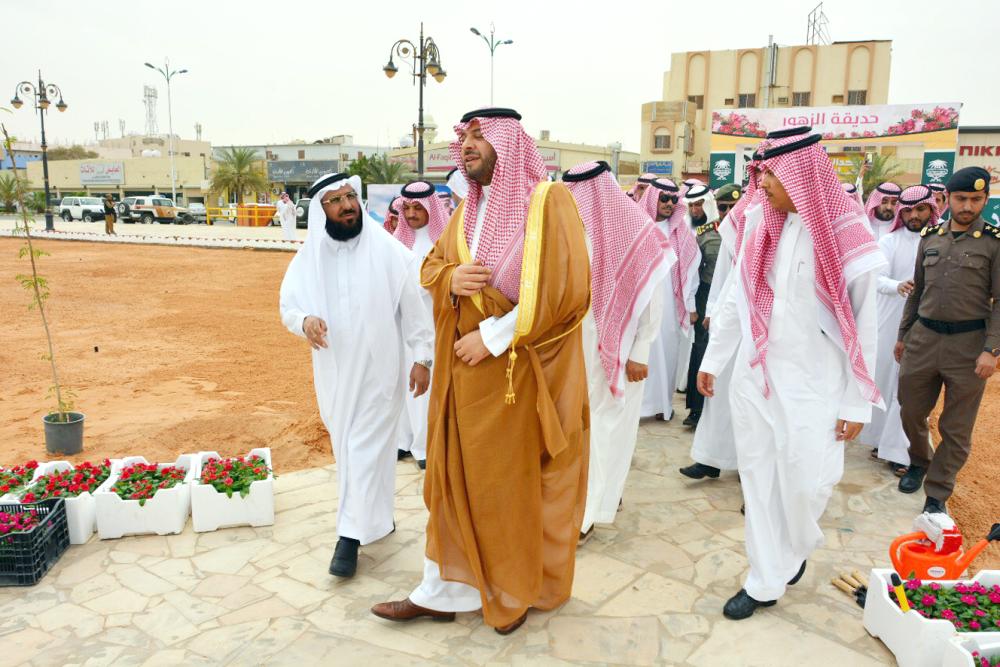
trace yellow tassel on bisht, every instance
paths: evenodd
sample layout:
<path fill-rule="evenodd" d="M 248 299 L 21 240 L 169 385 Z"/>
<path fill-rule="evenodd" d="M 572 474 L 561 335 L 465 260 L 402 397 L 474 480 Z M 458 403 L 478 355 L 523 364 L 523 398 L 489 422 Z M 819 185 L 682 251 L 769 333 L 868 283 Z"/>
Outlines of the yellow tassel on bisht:
<path fill-rule="evenodd" d="M 505 397 L 505 404 L 512 405 L 516 403 L 516 399 L 513 384 L 513 374 L 515 365 L 517 358 L 517 354 L 515 349 L 512 345 L 509 355 L 508 363 L 506 371 L 507 385 L 507 391 Z"/>

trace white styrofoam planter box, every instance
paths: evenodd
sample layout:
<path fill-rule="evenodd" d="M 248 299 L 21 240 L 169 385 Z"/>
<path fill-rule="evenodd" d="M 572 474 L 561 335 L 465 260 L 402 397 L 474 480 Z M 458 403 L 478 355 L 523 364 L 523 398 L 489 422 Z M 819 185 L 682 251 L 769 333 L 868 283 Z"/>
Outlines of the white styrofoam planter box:
<path fill-rule="evenodd" d="M 93 492 L 86 492 L 74 497 L 64 497 L 70 543 L 75 545 L 84 544 L 91 538 L 96 529 L 96 502 L 93 494 L 110 487 L 117 471 L 120 467 L 120 460 L 114 458 L 111 462 L 111 475 Z M 69 461 L 55 461 L 39 465 L 34 481 L 44 475 L 76 469 Z"/>
<path fill-rule="evenodd" d="M 946 644 L 954 636 L 975 637 L 983 641 L 1000 641 L 1000 632 L 958 633 L 952 623 L 943 619 L 927 619 L 912 610 L 904 614 L 887 590 L 893 570 L 875 568 L 871 572 L 864 614 L 864 627 L 871 636 L 879 638 L 894 655 L 900 667 L 940 667 Z M 957 583 L 979 583 L 988 588 L 1000 583 L 1000 570 L 983 570 L 972 579 L 935 581 L 944 588 L 951 588 Z"/>
<path fill-rule="evenodd" d="M 198 475 L 198 458 L 193 455 L 180 455 L 175 463 L 158 463 L 158 468 L 173 466 L 187 469 L 184 481 L 170 488 L 159 490 L 140 507 L 139 500 L 124 500 L 110 489 L 118 480 L 122 469 L 137 463 L 149 464 L 143 456 L 123 458 L 117 470 L 113 472 L 106 487 L 95 494 L 98 534 L 100 539 L 113 539 L 128 535 L 147 534 L 168 535 L 182 532 L 190 512 L 190 491 L 192 482 Z"/>
<path fill-rule="evenodd" d="M 195 481 L 192 485 L 191 496 L 193 528 L 195 532 L 213 531 L 225 527 L 249 525 L 255 527 L 273 525 L 274 521 L 273 469 L 270 448 L 254 448 L 246 456 L 258 455 L 263 459 L 270 470 L 267 479 L 252 482 L 247 497 L 242 497 L 237 493 L 230 498 L 224 493 L 218 492 L 213 486 Z M 199 477 L 206 461 L 212 458 L 222 458 L 215 452 L 202 452 L 198 455 Z"/>
<path fill-rule="evenodd" d="M 974 661 L 972 655 L 972 651 L 978 651 L 982 657 L 995 658 L 1000 657 L 1000 639 L 983 640 L 980 633 L 960 633 L 950 639 L 944 648 L 941 667 L 979 667 L 979 663 Z M 990 635 L 994 635 L 997 633 L 984 633 Z"/>
<path fill-rule="evenodd" d="M 21 496 L 28 486 L 31 486 L 43 473 L 40 472 L 46 463 L 38 460 L 38 465 L 30 481 L 23 487 L 14 492 L 0 495 L 0 504 L 4 504 L 19 503 Z"/>

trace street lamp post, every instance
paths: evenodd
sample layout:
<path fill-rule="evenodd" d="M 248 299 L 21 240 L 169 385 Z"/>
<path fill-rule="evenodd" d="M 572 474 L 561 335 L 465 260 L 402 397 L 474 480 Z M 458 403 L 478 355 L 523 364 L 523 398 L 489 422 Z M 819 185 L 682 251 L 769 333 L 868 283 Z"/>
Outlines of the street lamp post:
<path fill-rule="evenodd" d="M 410 41 L 406 39 L 397 40 L 390 49 L 390 59 L 382 69 L 388 78 L 392 78 L 398 71 L 393 59 L 393 54 L 410 64 L 411 73 L 419 88 L 418 117 L 417 131 L 418 135 L 417 146 L 418 150 L 417 163 L 418 178 L 423 178 L 424 164 L 424 139 L 423 95 L 427 74 L 431 76 L 439 83 L 443 82 L 447 74 L 441 66 L 441 59 L 439 49 L 431 37 L 424 38 L 422 22 L 420 28 L 419 49 Z"/>
<path fill-rule="evenodd" d="M 176 178 L 174 162 L 173 134 L 172 125 L 171 79 L 176 75 L 187 73 L 188 69 L 170 70 L 168 59 L 165 58 L 165 63 L 163 68 L 157 67 L 148 62 L 144 63 L 145 66 L 158 72 L 163 76 L 166 81 L 168 100 L 168 151 L 170 160 L 172 200 L 176 206 Z"/>
<path fill-rule="evenodd" d="M 54 231 L 53 215 L 51 209 L 51 201 L 44 118 L 52 98 L 59 97 L 56 107 L 60 112 L 64 112 L 69 106 L 63 101 L 63 95 L 59 87 L 54 84 L 45 84 L 39 71 L 37 85 L 27 81 L 20 82 L 15 89 L 15 94 L 10 103 L 15 109 L 19 109 L 23 104 L 23 100 L 19 97 L 19 93 L 29 96 L 39 114 L 41 129 L 41 141 L 45 198 L 45 223 L 47 231 Z"/>
<path fill-rule="evenodd" d="M 491 21 L 490 28 L 490 36 L 488 38 L 473 26 L 470 30 L 472 33 L 482 38 L 490 50 L 491 61 L 490 80 L 491 85 L 490 96 L 490 104 L 493 105 L 494 89 L 494 55 L 497 48 L 502 45 L 512 44 L 513 40 L 508 39 L 499 41 L 494 39 L 495 29 Z"/>

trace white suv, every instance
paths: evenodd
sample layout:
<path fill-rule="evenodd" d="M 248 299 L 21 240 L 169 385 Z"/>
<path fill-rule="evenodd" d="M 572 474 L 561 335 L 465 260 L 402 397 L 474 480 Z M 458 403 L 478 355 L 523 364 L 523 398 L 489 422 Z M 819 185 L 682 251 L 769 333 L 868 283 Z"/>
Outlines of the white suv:
<path fill-rule="evenodd" d="M 60 204 L 60 217 L 67 222 L 77 219 L 81 219 L 85 222 L 92 222 L 98 220 L 103 220 L 105 216 L 104 207 L 102 200 L 96 197 L 64 197 Z"/>
<path fill-rule="evenodd" d="M 178 209 L 170 199 L 157 195 L 151 196 L 128 197 L 123 200 L 117 206 L 119 220 L 123 222 L 139 222 L 143 224 L 150 224 L 154 222 L 165 223 L 172 223 L 178 220 Z"/>

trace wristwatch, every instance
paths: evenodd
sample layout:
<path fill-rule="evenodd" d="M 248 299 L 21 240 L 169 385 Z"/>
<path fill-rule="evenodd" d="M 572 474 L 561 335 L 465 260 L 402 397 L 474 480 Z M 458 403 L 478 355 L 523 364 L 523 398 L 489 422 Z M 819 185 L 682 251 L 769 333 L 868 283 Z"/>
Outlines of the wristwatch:
<path fill-rule="evenodd" d="M 984 352 L 987 352 L 991 354 L 995 357 L 1000 357 L 1000 347 L 995 348 L 985 347 L 984 348 Z"/>
<path fill-rule="evenodd" d="M 433 360 L 431 359 L 427 359 L 429 360 L 425 360 L 417 361 L 416 363 L 422 366 L 423 366 L 429 370 L 431 369 L 433 364 Z"/>

